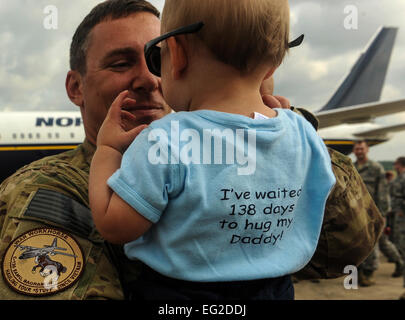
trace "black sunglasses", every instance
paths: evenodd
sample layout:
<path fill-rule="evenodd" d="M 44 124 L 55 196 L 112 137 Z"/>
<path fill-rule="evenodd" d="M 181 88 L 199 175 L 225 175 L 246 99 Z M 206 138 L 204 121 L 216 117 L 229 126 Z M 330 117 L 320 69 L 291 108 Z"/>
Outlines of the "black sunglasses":
<path fill-rule="evenodd" d="M 151 73 L 159 77 L 161 76 L 161 48 L 156 46 L 160 42 L 170 37 L 178 35 L 198 32 L 204 25 L 202 21 L 194 24 L 179 28 L 158 37 L 150 41 L 145 45 L 144 49 L 145 57 L 148 68 Z"/>
<path fill-rule="evenodd" d="M 179 28 L 158 37 L 145 44 L 144 51 L 147 66 L 150 72 L 156 76 L 161 77 L 161 48 L 156 45 L 166 39 L 170 37 L 183 34 L 196 33 L 205 25 L 202 21 L 197 23 L 193 24 Z M 289 48 L 298 46 L 302 43 L 304 39 L 304 35 L 302 35 L 288 44 Z"/>

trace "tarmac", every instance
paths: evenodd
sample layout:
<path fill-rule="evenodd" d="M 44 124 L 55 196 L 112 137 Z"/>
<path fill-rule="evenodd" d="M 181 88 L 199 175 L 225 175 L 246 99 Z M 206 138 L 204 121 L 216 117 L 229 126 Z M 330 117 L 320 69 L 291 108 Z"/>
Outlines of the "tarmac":
<path fill-rule="evenodd" d="M 336 279 L 320 280 L 320 282 L 316 283 L 306 280 L 294 284 L 295 290 L 295 300 L 398 300 L 401 295 L 405 293 L 405 289 L 403 286 L 403 277 L 393 278 L 391 276 L 395 269 L 395 264 L 391 263 L 388 263 L 384 256 L 380 260 L 380 264 L 378 269 L 374 274 L 375 285 L 368 287 L 359 287 L 356 289 L 346 289 L 344 283 L 346 277 L 341 277 Z"/>

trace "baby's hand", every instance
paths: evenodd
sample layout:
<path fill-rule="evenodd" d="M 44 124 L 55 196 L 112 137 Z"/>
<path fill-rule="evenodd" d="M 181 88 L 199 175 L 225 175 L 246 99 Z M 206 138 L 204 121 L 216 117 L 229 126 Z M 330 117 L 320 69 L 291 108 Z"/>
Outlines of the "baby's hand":
<path fill-rule="evenodd" d="M 122 107 L 130 104 L 136 103 L 135 99 L 128 98 L 128 89 L 119 94 L 112 104 L 104 121 L 99 131 L 97 138 L 97 147 L 104 146 L 108 146 L 115 149 L 123 154 L 128 147 L 136 137 L 148 125 L 142 125 L 128 131 L 125 130 L 123 118 L 131 119 L 134 120 L 135 116 L 128 112 L 129 111 L 122 110 Z"/>

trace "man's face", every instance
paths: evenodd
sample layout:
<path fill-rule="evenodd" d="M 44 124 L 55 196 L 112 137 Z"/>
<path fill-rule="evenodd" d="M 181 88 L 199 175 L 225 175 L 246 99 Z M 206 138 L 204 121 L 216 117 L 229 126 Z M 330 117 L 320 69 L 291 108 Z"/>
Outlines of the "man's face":
<path fill-rule="evenodd" d="M 136 106 L 127 110 L 137 117 L 136 123 L 126 124 L 128 129 L 143 124 L 147 124 L 168 114 L 171 110 L 162 97 L 160 78 L 156 77 L 150 73 L 145 62 L 144 53 L 144 46 L 146 42 L 160 35 L 160 20 L 151 13 L 141 12 L 125 18 L 104 21 L 94 27 L 90 35 L 90 40 L 87 52 L 87 62 L 86 73 L 82 78 L 82 89 L 83 101 L 81 107 L 87 137 L 94 143 L 99 129 L 104 120 L 110 106 L 119 93 L 125 90 L 129 90 L 129 97 L 137 101 Z"/>
<path fill-rule="evenodd" d="M 394 164 L 394 169 L 396 170 L 397 174 L 401 174 L 403 172 L 403 168 L 397 160 Z"/>
<path fill-rule="evenodd" d="M 358 143 L 357 145 L 356 143 L 353 149 L 353 152 L 355 155 L 357 159 L 357 160 L 361 161 L 367 158 L 368 148 L 368 146 L 364 143 Z"/>

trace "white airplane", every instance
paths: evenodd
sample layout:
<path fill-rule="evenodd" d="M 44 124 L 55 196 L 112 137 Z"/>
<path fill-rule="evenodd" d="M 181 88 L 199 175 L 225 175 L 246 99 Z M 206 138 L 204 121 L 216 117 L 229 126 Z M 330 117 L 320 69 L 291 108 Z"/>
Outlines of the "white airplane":
<path fill-rule="evenodd" d="M 358 60 L 325 106 L 315 114 L 320 122 L 319 133 L 327 145 L 343 153 L 350 154 L 355 140 L 366 140 L 372 146 L 389 140 L 394 133 L 405 129 L 405 122 L 384 127 L 372 122 L 375 118 L 405 111 L 405 99 L 395 101 L 379 102 L 381 95 L 390 59 L 397 33 L 398 28 L 381 27 L 363 52 Z"/>
<path fill-rule="evenodd" d="M 397 28 L 381 28 L 378 32 L 330 100 L 320 111 L 314 113 L 320 121 L 319 133 L 327 145 L 346 154 L 350 153 L 355 140 L 367 140 L 371 146 L 387 141 L 392 133 L 401 130 L 405 130 L 405 124 L 398 124 L 386 127 L 382 127 L 371 122 L 374 118 L 399 112 L 405 111 L 405 100 L 377 103 L 380 98 L 387 70 L 397 31 Z M 84 140 L 84 131 L 80 112 L 3 112 L 0 117 L 0 162 L 2 166 L 0 170 L 0 182 L 13 173 L 20 167 L 42 157 L 75 148 L 80 143 Z"/>
<path fill-rule="evenodd" d="M 19 168 L 35 160 L 75 148 L 80 143 L 84 141 L 84 129 L 80 112 L 55 112 L 40 111 L 36 112 L 2 112 L 0 118 L 0 161 L 1 165 L 0 174 L 0 182 L 13 173 Z"/>

